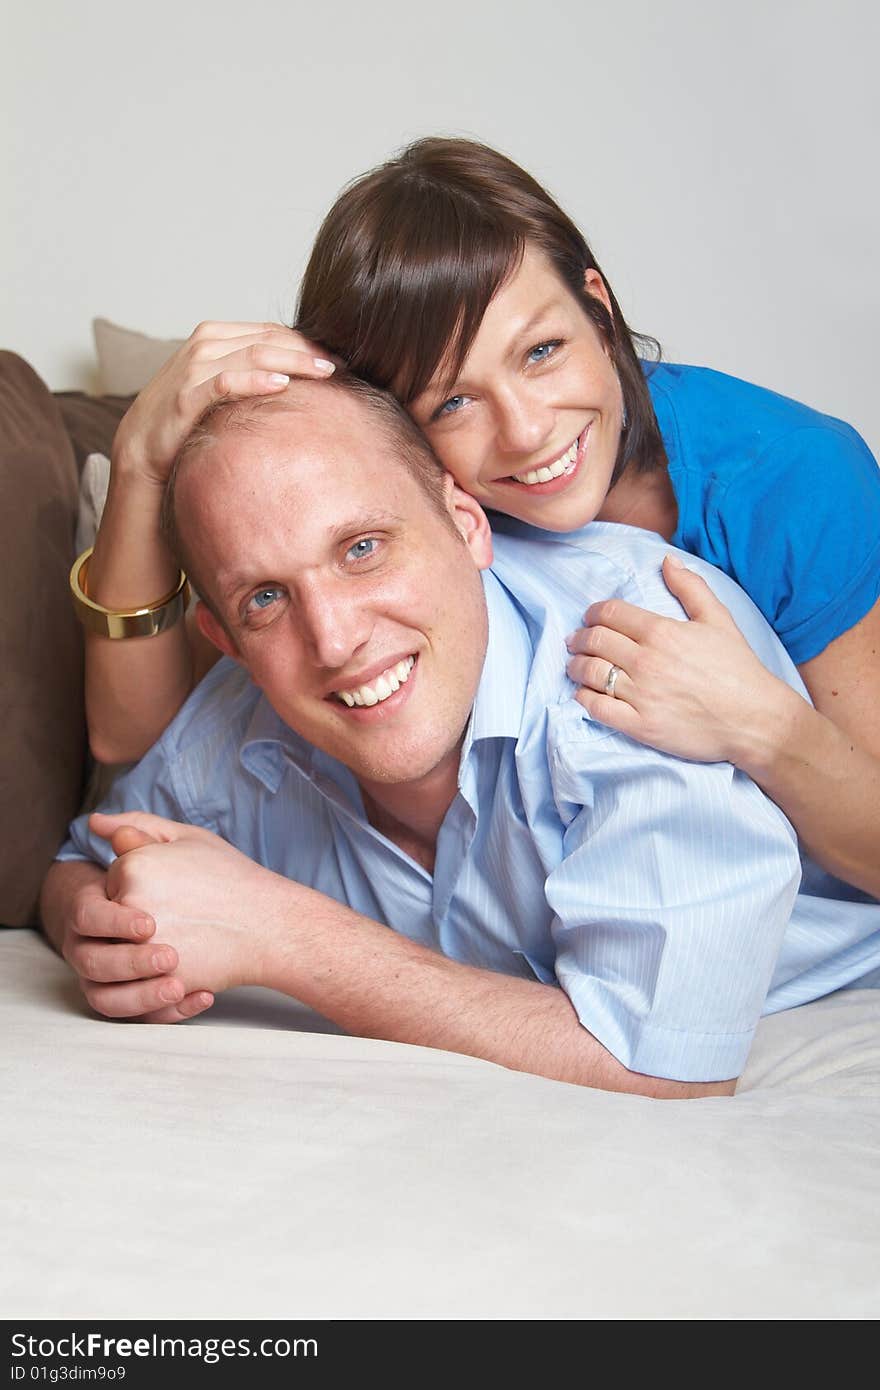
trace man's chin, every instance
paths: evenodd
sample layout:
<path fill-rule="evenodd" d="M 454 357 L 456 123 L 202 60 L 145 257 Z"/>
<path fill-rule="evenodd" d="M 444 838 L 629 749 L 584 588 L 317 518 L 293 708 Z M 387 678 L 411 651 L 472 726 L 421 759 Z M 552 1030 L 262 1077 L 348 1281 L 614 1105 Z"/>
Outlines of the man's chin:
<path fill-rule="evenodd" d="M 462 742 L 462 735 L 452 740 L 439 740 L 426 747 L 423 743 L 415 747 L 404 742 L 397 742 L 373 758 L 359 758 L 356 763 L 349 761 L 347 765 L 361 783 L 387 787 L 404 787 L 410 784 L 414 786 L 452 776 L 457 781 Z"/>
<path fill-rule="evenodd" d="M 404 787 L 409 784 L 417 785 L 436 774 L 440 760 L 430 760 L 422 764 L 395 760 L 393 764 L 384 763 L 380 764 L 365 763 L 359 767 L 350 767 L 359 782 L 367 785 L 371 784 L 389 787 Z"/>

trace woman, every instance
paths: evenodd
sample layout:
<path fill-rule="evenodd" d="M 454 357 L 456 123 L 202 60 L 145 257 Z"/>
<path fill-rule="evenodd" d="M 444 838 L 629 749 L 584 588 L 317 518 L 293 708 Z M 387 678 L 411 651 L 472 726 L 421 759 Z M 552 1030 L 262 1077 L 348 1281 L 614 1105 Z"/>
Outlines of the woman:
<path fill-rule="evenodd" d="M 167 469 L 191 426 L 217 397 L 270 393 L 295 374 L 318 376 L 334 369 L 326 351 L 398 396 L 427 434 L 444 464 L 485 506 L 553 532 L 570 533 L 597 518 L 652 530 L 731 573 L 763 611 L 797 664 L 816 708 L 769 675 L 746 647 L 724 609 L 696 576 L 667 559 L 663 574 L 693 621 L 663 620 L 621 603 L 595 606 L 571 642 L 570 674 L 582 686 L 578 697 L 593 717 L 678 756 L 734 762 L 786 811 L 810 852 L 827 870 L 873 896 L 880 894 L 880 492 L 880 472 L 864 444 L 850 428 L 773 394 L 706 370 L 643 364 L 611 290 L 578 230 L 538 184 L 501 154 L 466 141 L 426 140 L 352 185 L 338 200 L 320 231 L 302 286 L 297 335 L 273 325 L 202 325 L 137 400 L 119 429 L 107 506 L 88 574 L 89 597 L 112 610 L 173 590 L 177 574 L 159 539 L 157 517 Z M 206 656 L 180 623 L 147 642 L 119 642 L 89 635 L 86 699 L 94 752 L 102 761 L 139 756 L 174 714 L 202 669 Z"/>

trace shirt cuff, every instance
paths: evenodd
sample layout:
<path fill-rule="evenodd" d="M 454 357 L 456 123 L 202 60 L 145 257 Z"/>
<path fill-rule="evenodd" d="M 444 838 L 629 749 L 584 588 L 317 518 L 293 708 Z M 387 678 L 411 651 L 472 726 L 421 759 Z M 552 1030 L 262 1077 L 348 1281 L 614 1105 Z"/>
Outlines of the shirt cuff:
<path fill-rule="evenodd" d="M 644 1021 L 626 1010 L 618 996 L 595 977 L 582 978 L 577 982 L 559 978 L 582 1024 L 627 1070 L 644 1075 L 681 1082 L 702 1083 L 726 1081 L 738 1078 L 744 1069 L 757 1026 L 757 1017 L 752 1026 L 741 1031 L 707 1033 L 683 1028 L 668 1028 Z"/>

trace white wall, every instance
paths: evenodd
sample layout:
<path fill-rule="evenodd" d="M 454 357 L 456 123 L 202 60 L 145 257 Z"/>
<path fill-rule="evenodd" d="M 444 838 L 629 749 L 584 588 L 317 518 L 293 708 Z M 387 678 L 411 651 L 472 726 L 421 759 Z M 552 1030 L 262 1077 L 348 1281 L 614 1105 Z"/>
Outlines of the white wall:
<path fill-rule="evenodd" d="M 658 335 L 671 359 L 708 363 L 787 392 L 850 419 L 880 448 L 880 392 L 876 391 L 873 329 L 878 317 L 878 12 L 873 0 L 740 0 L 739 5 L 708 0 L 448 0 L 442 5 L 286 0 L 79 0 L 20 0 L 4 22 L 0 106 L 3 128 L 2 341 L 28 357 L 55 389 L 88 381 L 91 360 L 90 321 L 95 313 L 160 336 L 183 336 L 202 317 L 261 318 L 287 314 L 316 224 L 343 183 L 420 133 L 464 133 L 498 145 L 542 179 L 584 227 L 633 325 Z"/>

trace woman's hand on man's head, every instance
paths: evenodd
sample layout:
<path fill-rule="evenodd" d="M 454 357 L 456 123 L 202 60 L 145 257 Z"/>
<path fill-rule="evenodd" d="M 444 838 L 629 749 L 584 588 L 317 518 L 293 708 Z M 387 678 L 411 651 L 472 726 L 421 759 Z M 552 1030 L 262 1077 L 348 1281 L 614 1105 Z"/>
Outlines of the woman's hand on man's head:
<path fill-rule="evenodd" d="M 113 447 L 114 473 L 163 487 L 177 453 L 199 420 L 218 401 L 276 394 L 284 389 L 291 377 L 323 378 L 332 374 L 337 364 L 323 350 L 292 329 L 273 323 L 239 323 L 202 322 L 142 391 L 119 425 Z"/>

